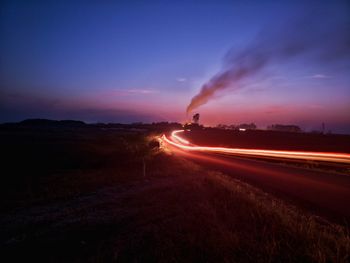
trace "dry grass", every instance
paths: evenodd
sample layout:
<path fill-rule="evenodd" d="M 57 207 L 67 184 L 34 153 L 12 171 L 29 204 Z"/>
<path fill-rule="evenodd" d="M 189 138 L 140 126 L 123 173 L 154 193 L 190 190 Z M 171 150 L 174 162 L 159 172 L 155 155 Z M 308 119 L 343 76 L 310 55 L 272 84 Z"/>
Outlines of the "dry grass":
<path fill-rule="evenodd" d="M 7 199 L 7 206 L 13 205 L 11 209 L 3 210 L 0 221 L 2 226 L 0 243 L 1 255 L 16 261 L 22 258 L 48 262 L 188 262 L 348 262 L 350 253 L 350 239 L 348 229 L 328 222 L 308 214 L 251 186 L 216 172 L 208 171 L 193 163 L 169 154 L 146 150 L 147 141 L 143 135 L 111 134 L 99 138 L 98 134 L 84 134 L 84 141 L 79 136 L 73 144 L 77 153 L 74 160 L 78 160 L 78 168 L 55 167 L 46 177 L 44 172 L 39 180 L 26 180 L 37 184 L 38 192 L 32 194 L 12 192 L 13 199 Z M 142 171 L 142 159 L 147 156 L 145 178 Z M 94 159 L 94 165 L 86 161 Z M 89 149 L 88 154 L 80 149 Z"/>

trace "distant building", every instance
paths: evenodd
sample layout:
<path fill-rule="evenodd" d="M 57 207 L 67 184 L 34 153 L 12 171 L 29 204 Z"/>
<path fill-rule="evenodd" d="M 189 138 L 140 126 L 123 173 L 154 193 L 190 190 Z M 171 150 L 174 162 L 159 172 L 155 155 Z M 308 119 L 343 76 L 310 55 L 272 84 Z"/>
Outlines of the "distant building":
<path fill-rule="evenodd" d="M 296 125 L 285 125 L 279 124 L 275 124 L 267 127 L 268 130 L 276 131 L 289 132 L 300 132 L 302 131 L 300 127 Z"/>
<path fill-rule="evenodd" d="M 219 124 L 215 127 L 219 129 L 232 130 L 238 130 L 242 131 L 251 130 L 256 130 L 257 128 L 257 126 L 253 123 L 248 124 L 245 123 L 237 125 L 232 124 L 232 125 Z"/>
<path fill-rule="evenodd" d="M 216 127 L 216 128 L 221 129 L 229 129 L 229 126 L 224 124 L 218 124 Z"/>
<path fill-rule="evenodd" d="M 244 124 L 241 124 L 235 127 L 237 128 L 237 129 L 241 131 L 252 130 L 256 130 L 257 127 L 256 126 L 254 123 L 249 123 L 251 124 L 242 123 Z"/>
<path fill-rule="evenodd" d="M 193 129 L 191 130 L 202 129 L 203 127 L 203 126 L 199 124 L 199 121 L 200 115 L 201 114 L 198 113 L 194 114 L 192 118 L 192 122 L 188 122 L 182 125 L 184 129 Z"/>
<path fill-rule="evenodd" d="M 182 125 L 183 129 L 196 130 L 203 129 L 203 126 L 198 124 L 198 123 L 189 122 L 187 123 L 186 123 Z"/>

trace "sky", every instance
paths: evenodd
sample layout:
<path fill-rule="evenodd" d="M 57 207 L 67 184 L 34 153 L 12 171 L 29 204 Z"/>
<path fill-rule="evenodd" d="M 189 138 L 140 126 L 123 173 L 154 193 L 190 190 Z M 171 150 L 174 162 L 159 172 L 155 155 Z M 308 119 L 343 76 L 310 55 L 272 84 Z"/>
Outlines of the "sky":
<path fill-rule="evenodd" d="M 261 128 L 275 123 L 300 125 L 304 130 L 320 130 L 323 122 L 331 132 L 350 133 L 350 51 L 350 5 L 347 1 L 75 1 L 0 1 L 0 122 L 18 121 L 29 118 L 76 119 L 88 122 L 119 122 L 123 123 L 140 122 L 172 121 L 185 122 L 196 112 L 201 114 L 200 122 L 205 125 L 255 123 Z M 235 72 L 265 54 L 269 59 L 258 71 L 226 83 L 224 88 L 216 90 L 209 99 L 188 114 L 186 110 L 192 99 L 224 72 Z M 286 58 L 281 52 L 288 43 L 297 39 L 307 43 L 307 50 Z"/>

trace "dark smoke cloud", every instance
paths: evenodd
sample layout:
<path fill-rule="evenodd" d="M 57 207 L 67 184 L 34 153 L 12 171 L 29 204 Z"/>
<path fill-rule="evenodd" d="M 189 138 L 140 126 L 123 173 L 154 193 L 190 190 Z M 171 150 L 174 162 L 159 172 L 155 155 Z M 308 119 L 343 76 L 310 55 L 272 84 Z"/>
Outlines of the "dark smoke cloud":
<path fill-rule="evenodd" d="M 303 56 L 308 63 L 317 62 L 329 66 L 333 66 L 337 63 L 345 62 L 346 66 L 349 67 L 350 49 L 350 30 L 349 21 L 338 22 L 321 27 L 318 21 L 313 21 L 304 18 L 295 23 L 290 23 L 279 30 L 272 31 L 266 30 L 256 37 L 255 41 L 245 48 L 239 51 L 233 49 L 228 52 L 224 58 L 224 63 L 223 70 L 216 74 L 206 83 L 202 87 L 199 93 L 193 97 L 186 110 L 188 114 L 195 109 L 211 100 L 217 92 L 228 88 L 233 89 L 238 89 L 243 87 L 242 80 L 252 77 L 261 72 L 271 64 L 280 65 L 289 61 L 297 57 Z"/>

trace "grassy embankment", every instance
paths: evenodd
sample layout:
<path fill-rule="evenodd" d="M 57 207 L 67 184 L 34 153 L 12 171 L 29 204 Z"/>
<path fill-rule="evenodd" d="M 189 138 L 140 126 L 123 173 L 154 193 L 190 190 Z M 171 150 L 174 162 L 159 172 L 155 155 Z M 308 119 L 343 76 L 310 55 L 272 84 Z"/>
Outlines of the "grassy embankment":
<path fill-rule="evenodd" d="M 87 130 L 16 131 L 1 131 L 1 150 L 4 155 L 1 191 L 1 257 L 22 258 L 48 261 L 82 261 L 165 262 L 348 262 L 350 253 L 350 239 L 348 230 L 307 214 L 248 185 L 219 173 L 205 170 L 199 166 L 170 154 L 147 148 L 147 137 L 142 134 L 113 131 Z M 146 164 L 145 175 L 143 171 L 144 160 Z"/>

